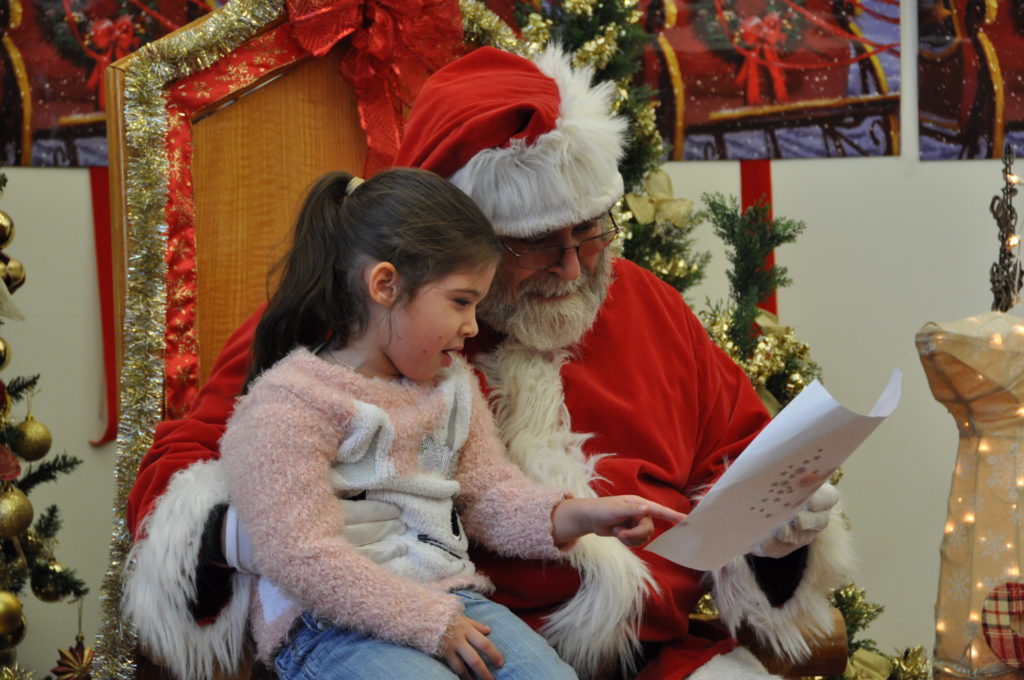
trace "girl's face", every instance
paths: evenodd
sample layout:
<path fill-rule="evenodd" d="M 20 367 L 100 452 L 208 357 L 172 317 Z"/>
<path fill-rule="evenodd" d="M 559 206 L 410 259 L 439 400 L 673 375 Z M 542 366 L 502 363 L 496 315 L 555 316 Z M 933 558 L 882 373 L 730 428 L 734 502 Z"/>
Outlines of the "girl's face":
<path fill-rule="evenodd" d="M 452 362 L 451 353 L 460 351 L 466 339 L 477 335 L 476 306 L 487 292 L 495 272 L 495 264 L 490 264 L 477 269 L 457 272 L 422 286 L 412 299 L 394 308 L 390 315 L 389 331 L 384 336 L 383 353 L 398 374 L 417 381 L 429 381 Z"/>

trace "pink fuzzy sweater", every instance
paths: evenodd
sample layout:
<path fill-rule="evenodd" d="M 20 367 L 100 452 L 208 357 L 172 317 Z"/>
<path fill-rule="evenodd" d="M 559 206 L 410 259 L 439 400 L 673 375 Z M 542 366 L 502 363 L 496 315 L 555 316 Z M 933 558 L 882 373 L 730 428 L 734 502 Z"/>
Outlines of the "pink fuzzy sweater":
<path fill-rule="evenodd" d="M 491 583 L 473 567 L 466 554 L 466 536 L 500 553 L 521 558 L 558 559 L 564 554 L 552 543 L 551 509 L 567 495 L 535 484 L 507 459 L 476 380 L 461 358 L 430 383 L 373 379 L 324 361 L 299 348 L 262 375 L 239 401 L 220 445 L 232 503 L 249 534 L 263 579 L 254 587 L 251 622 L 260 658 L 269 661 L 282 643 L 295 618 L 304 611 L 377 638 L 436 654 L 461 605 L 451 589 L 466 588 L 488 591 Z M 399 505 L 408 531 L 404 554 L 380 566 L 360 554 L 342 536 L 344 522 L 338 498 L 358 492 Z"/>

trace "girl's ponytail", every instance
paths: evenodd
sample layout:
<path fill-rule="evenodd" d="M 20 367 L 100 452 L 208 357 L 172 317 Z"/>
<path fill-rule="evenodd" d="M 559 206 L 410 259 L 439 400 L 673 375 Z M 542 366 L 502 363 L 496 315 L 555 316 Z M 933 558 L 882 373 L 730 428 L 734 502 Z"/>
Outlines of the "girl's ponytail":
<path fill-rule="evenodd" d="M 343 308 L 353 306 L 353 291 L 340 289 L 335 270 L 337 262 L 351 260 L 346 250 L 352 244 L 337 235 L 345 226 L 340 224 L 347 188 L 354 178 L 349 172 L 329 172 L 316 181 L 309 191 L 295 224 L 292 243 L 288 253 L 271 269 L 271 275 L 280 272 L 278 285 L 257 328 L 252 353 L 252 360 L 247 385 L 257 375 L 285 356 L 298 345 L 312 346 L 322 342 L 329 336 L 333 319 L 324 313 L 329 306 L 337 306 L 342 316 L 348 316 Z"/>

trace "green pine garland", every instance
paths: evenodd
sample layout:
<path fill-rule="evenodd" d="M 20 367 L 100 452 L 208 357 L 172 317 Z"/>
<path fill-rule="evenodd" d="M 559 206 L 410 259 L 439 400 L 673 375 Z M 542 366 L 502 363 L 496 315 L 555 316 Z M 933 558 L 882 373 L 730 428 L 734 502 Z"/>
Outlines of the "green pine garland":
<path fill-rule="evenodd" d="M 710 252 L 694 252 L 693 230 L 700 224 L 699 220 L 691 218 L 686 225 L 680 226 L 669 222 L 641 224 L 634 220 L 627 222 L 627 232 L 623 242 L 622 256 L 653 272 L 664 281 L 682 293 L 703 281 L 711 256 Z"/>
<path fill-rule="evenodd" d="M 727 245 L 727 255 L 732 267 L 728 275 L 732 300 L 734 304 L 734 321 L 730 337 L 737 347 L 741 356 L 749 358 L 753 353 L 757 340 L 756 327 L 757 305 L 777 289 L 790 285 L 786 267 L 765 264 L 767 258 L 780 246 L 794 241 L 805 228 L 804 223 L 786 218 L 770 219 L 770 207 L 764 199 L 742 212 L 735 197 L 727 198 L 718 193 L 704 193 L 702 198 L 706 207 L 705 215 L 711 222 L 715 232 Z"/>

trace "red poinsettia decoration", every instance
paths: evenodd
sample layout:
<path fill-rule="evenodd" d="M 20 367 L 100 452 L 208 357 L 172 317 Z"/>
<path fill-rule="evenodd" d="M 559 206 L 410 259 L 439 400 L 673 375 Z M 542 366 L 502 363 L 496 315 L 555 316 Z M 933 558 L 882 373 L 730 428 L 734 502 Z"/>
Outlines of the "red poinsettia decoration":
<path fill-rule="evenodd" d="M 21 468 L 19 460 L 11 450 L 6 445 L 0 444 L 0 481 L 8 482 L 16 480 L 21 474 Z"/>
<path fill-rule="evenodd" d="M 56 680 L 91 680 L 91 666 L 93 658 L 93 649 L 84 646 L 84 638 L 80 634 L 76 639 L 76 645 L 71 648 L 58 650 L 59 656 L 58 665 L 49 671 L 56 676 Z"/>

